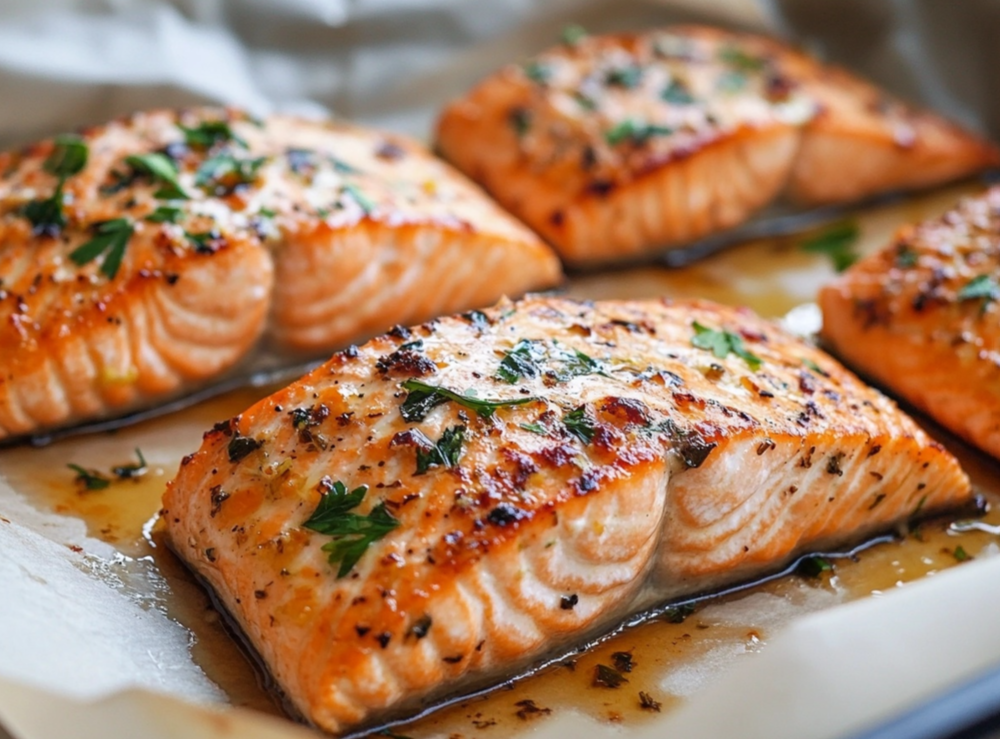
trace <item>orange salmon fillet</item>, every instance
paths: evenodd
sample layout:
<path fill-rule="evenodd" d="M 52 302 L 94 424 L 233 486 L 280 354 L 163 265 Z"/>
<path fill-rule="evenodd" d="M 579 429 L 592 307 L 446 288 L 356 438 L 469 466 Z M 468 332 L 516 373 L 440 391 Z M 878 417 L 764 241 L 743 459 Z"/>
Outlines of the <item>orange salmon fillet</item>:
<path fill-rule="evenodd" d="M 232 109 L 145 112 L 67 137 L 0 155 L 0 439 L 121 413 L 190 390 L 235 366 L 264 336 L 277 351 L 316 355 L 388 328 L 552 285 L 561 278 L 557 259 L 536 236 L 493 204 L 478 188 L 410 141 L 344 124 L 276 116 L 260 122 Z"/>
<path fill-rule="evenodd" d="M 171 546 L 220 596 L 297 710 L 318 727 L 337 734 L 411 715 L 440 699 L 495 683 L 547 656 L 593 637 L 643 608 L 777 571 L 801 554 L 858 542 L 921 511 L 939 511 L 970 500 L 970 484 L 955 459 L 894 405 L 826 355 L 747 311 L 703 302 L 614 302 L 589 304 L 557 299 L 533 298 L 393 332 L 338 354 L 309 375 L 211 430 L 166 489 L 162 513 Z"/>
<path fill-rule="evenodd" d="M 890 190 L 922 187 L 958 178 L 1000 162 L 997 148 L 935 115 L 911 109 L 870 84 L 767 38 L 698 26 L 680 26 L 650 32 L 574 38 L 520 65 L 511 65 L 490 76 L 444 110 L 437 125 L 437 145 L 442 154 L 553 244 L 566 262 L 579 265 L 634 258 L 648 252 L 674 247 L 737 225 L 783 194 L 804 204 L 845 203 Z"/>
<path fill-rule="evenodd" d="M 1000 285 L 1000 188 L 995 187 L 976 197 L 966 199 L 942 216 L 917 225 L 904 226 L 884 249 L 860 261 L 820 292 L 823 314 L 822 337 L 844 361 L 920 409 L 957 434 L 995 457 L 1000 457 L 1000 331 L 998 327 Z"/>

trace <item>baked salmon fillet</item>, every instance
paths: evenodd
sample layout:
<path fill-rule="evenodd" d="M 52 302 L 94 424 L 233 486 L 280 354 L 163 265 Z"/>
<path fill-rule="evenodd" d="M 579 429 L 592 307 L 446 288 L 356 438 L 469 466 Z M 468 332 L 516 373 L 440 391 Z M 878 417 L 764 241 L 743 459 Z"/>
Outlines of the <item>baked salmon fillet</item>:
<path fill-rule="evenodd" d="M 264 334 L 278 351 L 312 354 L 329 351 L 392 326 L 497 301 L 498 297 L 552 285 L 561 278 L 556 257 L 536 236 L 497 207 L 474 185 L 410 141 L 341 124 L 276 116 L 260 122 L 236 110 L 201 110 L 144 113 L 0 156 L 0 439 L 120 413 L 190 390 L 239 363 Z"/>
<path fill-rule="evenodd" d="M 922 187 L 958 178 L 999 163 L 995 147 L 931 113 L 913 110 L 868 83 L 767 38 L 698 26 L 680 26 L 643 33 L 602 36 L 568 35 L 563 43 L 521 64 L 509 66 L 487 78 L 444 110 L 437 124 L 437 146 L 441 153 L 554 245 L 567 262 L 579 265 L 625 259 L 683 244 L 739 224 L 780 196 L 809 205 L 854 201 L 886 191 Z"/>
<path fill-rule="evenodd" d="M 821 291 L 819 300 L 823 313 L 822 337 L 844 361 L 989 454 L 1000 458 L 1000 308 L 995 302 L 1000 296 L 1000 188 L 993 188 L 979 196 L 966 199 L 944 215 L 920 224 L 903 227 L 884 249 L 860 261 Z"/>
<path fill-rule="evenodd" d="M 584 642 L 644 608 L 780 570 L 800 554 L 858 542 L 919 512 L 939 511 L 970 500 L 970 484 L 955 459 L 885 398 L 824 354 L 747 311 L 703 302 L 616 302 L 587 304 L 558 299 L 531 298 L 390 333 L 339 354 L 307 376 L 208 432 L 199 451 L 185 458 L 165 494 L 162 514 L 171 546 L 215 590 L 296 708 L 312 723 L 332 733 L 349 732 L 411 715 L 436 702 L 507 679 L 537 661 Z"/>

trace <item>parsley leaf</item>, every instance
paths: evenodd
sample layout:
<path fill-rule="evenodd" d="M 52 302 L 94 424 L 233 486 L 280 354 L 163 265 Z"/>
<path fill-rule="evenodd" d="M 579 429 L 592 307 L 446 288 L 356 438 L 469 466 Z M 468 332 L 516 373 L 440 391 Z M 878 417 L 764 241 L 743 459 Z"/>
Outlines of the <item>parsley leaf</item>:
<path fill-rule="evenodd" d="M 233 142 L 244 148 L 248 148 L 246 141 L 234 133 L 229 123 L 225 121 L 219 120 L 215 121 L 205 121 L 194 127 L 187 127 L 183 125 L 179 125 L 184 134 L 186 144 L 194 148 L 207 149 L 220 142 Z"/>
<path fill-rule="evenodd" d="M 495 375 L 496 378 L 510 384 L 514 384 L 522 377 L 532 378 L 537 376 L 539 372 L 537 361 L 541 356 L 540 342 L 526 339 L 522 339 L 509 351 L 505 355 Z"/>
<path fill-rule="evenodd" d="M 148 465 L 140 449 L 136 447 L 135 451 L 139 461 L 135 464 L 117 466 L 112 468 L 112 473 L 120 479 L 132 479 L 141 477 L 148 471 Z"/>
<path fill-rule="evenodd" d="M 642 145 L 654 136 L 668 136 L 675 132 L 671 127 L 647 123 L 636 119 L 625 119 L 605 132 L 605 139 L 609 145 L 615 146 L 623 142 L 628 141 L 636 145 Z"/>
<path fill-rule="evenodd" d="M 177 223 L 183 216 L 183 212 L 180 208 L 172 206 L 158 206 L 153 212 L 146 216 L 144 220 L 155 223 Z"/>
<path fill-rule="evenodd" d="M 850 221 L 845 221 L 834 225 L 820 233 L 801 242 L 801 249 L 807 253 L 824 254 L 830 258 L 837 273 L 842 272 L 856 262 L 859 256 L 855 250 L 855 246 L 860 234 L 860 230 L 856 222 Z"/>
<path fill-rule="evenodd" d="M 369 490 L 364 484 L 348 493 L 344 484 L 338 481 L 332 483 L 329 490 L 321 499 L 317 507 L 303 526 L 318 533 L 334 538 L 322 547 L 327 554 L 330 564 L 341 564 L 336 577 L 343 578 L 351 571 L 371 544 L 384 537 L 399 526 L 399 522 L 387 509 L 384 503 L 377 504 L 366 517 L 349 512 L 360 505 Z"/>
<path fill-rule="evenodd" d="M 1000 287 L 993 278 L 988 275 L 979 275 L 960 289 L 957 295 L 958 300 L 962 302 L 974 300 L 982 300 L 981 311 L 984 313 L 989 303 L 1000 298 Z"/>
<path fill-rule="evenodd" d="M 252 158 L 238 158 L 229 153 L 225 153 L 211 157 L 203 162 L 196 173 L 195 184 L 210 193 L 216 195 L 229 195 L 241 186 L 252 184 L 257 178 L 259 169 L 266 162 L 266 157 Z"/>
<path fill-rule="evenodd" d="M 568 46 L 575 46 L 588 36 L 587 30 L 578 24 L 569 24 L 563 28 L 561 35 L 561 42 Z"/>
<path fill-rule="evenodd" d="M 44 170 L 59 179 L 52 195 L 46 199 L 31 201 L 24 206 L 22 213 L 31 223 L 35 234 L 47 233 L 53 236 L 67 224 L 63 210 L 64 188 L 67 179 L 79 173 L 86 165 L 89 154 L 89 147 L 77 136 L 60 136 L 55 139 L 53 148 L 43 164 Z"/>
<path fill-rule="evenodd" d="M 77 473 L 75 480 L 83 486 L 85 490 L 89 491 L 102 490 L 110 486 L 110 480 L 94 470 L 88 470 L 76 464 L 68 464 L 67 467 Z"/>
<path fill-rule="evenodd" d="M 533 433 L 541 435 L 546 435 L 550 432 L 546 428 L 539 423 L 526 423 L 524 424 L 519 424 L 520 428 Z"/>
<path fill-rule="evenodd" d="M 709 329 L 696 321 L 692 324 L 696 335 L 691 340 L 692 345 L 698 348 L 709 350 L 719 359 L 724 359 L 731 353 L 743 359 L 753 371 L 759 369 L 763 362 L 760 358 L 748 351 L 745 347 L 742 337 L 729 331 Z"/>
<path fill-rule="evenodd" d="M 135 172 L 148 175 L 155 181 L 161 183 L 161 188 L 154 193 L 154 197 L 171 200 L 178 199 L 186 199 L 190 196 L 185 193 L 178 180 L 178 170 L 175 163 L 167 156 L 158 152 L 152 152 L 147 154 L 127 156 L 125 161 Z"/>
<path fill-rule="evenodd" d="M 458 425 L 445 430 L 437 443 L 432 445 L 429 449 L 417 448 L 416 456 L 417 466 L 416 475 L 425 474 L 429 468 L 437 466 L 455 467 L 461 455 L 466 427 Z"/>
<path fill-rule="evenodd" d="M 76 136 L 66 135 L 54 138 L 55 145 L 43 165 L 46 172 L 64 180 L 79 173 L 86 165 L 89 154 L 89 148 L 83 140 Z"/>
<path fill-rule="evenodd" d="M 668 85 L 661 94 L 661 99 L 667 102 L 677 105 L 688 105 L 694 103 L 695 99 L 686 86 L 674 78 Z"/>
<path fill-rule="evenodd" d="M 967 553 L 963 546 L 960 545 L 955 547 L 953 551 L 953 555 L 955 559 L 959 562 L 963 562 L 972 559 L 971 555 Z"/>
<path fill-rule="evenodd" d="M 369 198 L 354 184 L 349 183 L 342 186 L 342 191 L 347 194 L 353 199 L 366 215 L 371 214 L 376 208 L 375 203 Z"/>
<path fill-rule="evenodd" d="M 78 265 L 86 264 L 103 254 L 104 258 L 99 270 L 111 280 L 117 275 L 124 256 L 125 250 L 134 232 L 134 226 L 130 220 L 123 218 L 119 218 L 97 224 L 95 237 L 82 245 L 69 254 L 69 258 Z"/>
<path fill-rule="evenodd" d="M 572 411 L 564 415 L 562 420 L 567 431 L 585 444 L 591 443 L 596 432 L 592 419 L 587 415 L 585 406 L 581 405 Z"/>
<path fill-rule="evenodd" d="M 606 84 L 621 87 L 627 89 L 633 89 L 637 87 L 641 81 L 642 73 L 641 67 L 633 65 L 623 67 L 614 69 L 608 71 L 605 77 Z"/>
<path fill-rule="evenodd" d="M 905 244 L 898 245 L 895 257 L 895 266 L 905 269 L 909 269 L 917 266 L 919 262 L 919 253 L 915 250 Z"/>
<path fill-rule="evenodd" d="M 721 49 L 718 56 L 721 61 L 739 70 L 748 72 L 761 70 L 765 65 L 765 61 L 763 58 L 751 55 L 736 46 L 727 46 Z"/>
<path fill-rule="evenodd" d="M 451 401 L 476 412 L 480 417 L 488 419 L 500 408 L 527 404 L 538 400 L 533 396 L 503 400 L 493 400 L 481 399 L 468 395 L 462 395 L 452 390 L 411 379 L 402 383 L 402 387 L 409 392 L 401 407 L 401 414 L 406 421 L 411 422 L 422 421 L 429 411 L 438 405 Z"/>
<path fill-rule="evenodd" d="M 538 84 L 544 84 L 549 80 L 551 72 L 549 68 L 540 62 L 534 61 L 524 64 L 523 69 L 524 73 L 529 79 Z"/>

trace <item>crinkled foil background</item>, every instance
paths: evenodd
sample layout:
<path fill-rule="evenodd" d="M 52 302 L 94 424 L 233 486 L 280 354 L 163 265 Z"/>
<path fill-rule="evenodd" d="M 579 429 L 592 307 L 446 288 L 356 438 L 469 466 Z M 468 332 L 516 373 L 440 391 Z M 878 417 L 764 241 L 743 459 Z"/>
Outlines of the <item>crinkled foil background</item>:
<path fill-rule="evenodd" d="M 436 108 L 490 70 L 548 45 L 568 21 L 595 31 L 643 28 L 676 21 L 703 20 L 780 33 L 835 61 L 849 64 L 904 97 L 923 102 L 1000 139 L 1000 76 L 995 74 L 1000 34 L 1000 1 L 837 0 L 423 0 L 5 0 L 0 7 L 0 144 L 13 145 L 141 108 L 220 102 L 246 106 L 259 113 L 275 110 L 337 115 L 426 138 Z M 190 659 L 190 634 L 155 607 L 161 582 L 140 563 L 111 582 L 101 572 L 123 556 L 113 546 L 87 536 L 83 522 L 44 511 L 6 482 L 0 469 L 0 540 L 0 723 L 17 739 L 84 737 L 295 737 L 308 732 L 287 722 L 242 711 L 214 712 L 226 697 Z M 840 737 L 999 662 L 1000 558 L 979 561 L 896 592 L 792 620 L 774 642 L 754 658 L 726 668 L 680 711 L 629 735 Z M 568 713 L 528 731 L 538 736 L 621 734 Z M 202 429 L 177 426 L 142 444 L 147 448 L 194 449 Z M 95 464 L 100 462 L 101 444 L 94 440 Z"/>

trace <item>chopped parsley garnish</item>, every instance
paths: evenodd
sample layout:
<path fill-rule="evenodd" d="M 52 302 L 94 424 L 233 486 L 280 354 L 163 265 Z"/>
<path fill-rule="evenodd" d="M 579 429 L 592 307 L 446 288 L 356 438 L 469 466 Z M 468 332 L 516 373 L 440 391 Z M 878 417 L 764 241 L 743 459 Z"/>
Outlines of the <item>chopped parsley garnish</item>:
<path fill-rule="evenodd" d="M 612 667 L 601 664 L 597 664 L 593 681 L 593 685 L 598 687 L 613 688 L 618 688 L 624 683 L 629 682 L 622 674 Z"/>
<path fill-rule="evenodd" d="M 1000 296 L 1000 287 L 993 278 L 988 275 L 979 275 L 961 288 L 957 294 L 958 300 L 962 302 L 976 300 L 982 301 L 981 306 L 981 312 L 985 311 L 990 302 L 997 300 Z"/>
<path fill-rule="evenodd" d="M 429 468 L 437 466 L 456 467 L 462 452 L 462 446 L 466 429 L 464 426 L 458 425 L 445 430 L 438 442 L 428 449 L 418 447 L 416 454 L 417 469 L 416 474 L 425 474 Z"/>
<path fill-rule="evenodd" d="M 735 68 L 745 72 L 760 71 L 765 65 L 765 60 L 760 57 L 750 55 L 738 47 L 734 46 L 727 46 L 719 51 L 719 59 L 723 62 Z"/>
<path fill-rule="evenodd" d="M 135 464 L 124 465 L 112 467 L 112 473 L 120 479 L 133 479 L 141 477 L 148 471 L 148 465 L 140 449 L 136 447 L 135 451 L 139 461 Z"/>
<path fill-rule="evenodd" d="M 525 74 L 529 79 L 538 84 L 545 84 L 550 78 L 551 71 L 548 67 L 541 63 L 536 61 L 531 61 L 523 65 L 523 70 Z"/>
<path fill-rule="evenodd" d="M 338 578 L 342 578 L 349 574 L 371 544 L 381 539 L 399 526 L 399 522 L 387 509 L 384 502 L 376 505 L 366 517 L 350 512 L 363 502 L 369 488 L 365 484 L 348 493 L 344 484 L 336 480 L 321 499 L 317 507 L 303 526 L 318 533 L 334 538 L 321 548 L 328 553 L 328 560 L 331 565 L 339 563 Z"/>
<path fill-rule="evenodd" d="M 832 572 L 834 568 L 832 563 L 826 558 L 819 556 L 810 556 L 802 559 L 796 569 L 796 572 L 804 576 L 812 578 L 818 578 L 825 572 Z"/>
<path fill-rule="evenodd" d="M 176 164 L 168 157 L 161 153 L 153 152 L 148 154 L 127 156 L 125 162 L 136 172 L 150 176 L 153 180 L 161 183 L 161 188 L 154 193 L 154 197 L 168 200 L 187 199 L 188 195 L 181 186 L 178 180 L 178 170 Z"/>
<path fill-rule="evenodd" d="M 575 46 L 581 42 L 588 34 L 586 30 L 579 24 L 569 24 L 562 29 L 561 36 L 561 42 L 568 46 Z"/>
<path fill-rule="evenodd" d="M 538 341 L 522 339 L 509 351 L 505 355 L 495 375 L 497 379 L 510 384 L 514 384 L 523 377 L 533 378 L 537 376 L 539 372 L 537 361 L 542 357 L 542 350 Z"/>
<path fill-rule="evenodd" d="M 959 562 L 963 562 L 972 559 L 972 558 L 966 551 L 963 546 L 960 545 L 955 547 L 953 551 L 953 555 L 955 559 Z"/>
<path fill-rule="evenodd" d="M 76 482 L 82 485 L 85 490 L 89 491 L 102 490 L 110 486 L 110 480 L 95 470 L 89 470 L 75 464 L 68 464 L 67 467 L 77 473 L 75 478 Z"/>
<path fill-rule="evenodd" d="M 601 374 L 604 370 L 603 365 L 596 360 L 575 348 L 563 354 L 564 364 L 562 371 L 557 373 L 558 380 L 565 382 L 573 377 L 581 376 L 589 374 Z"/>
<path fill-rule="evenodd" d="M 342 186 L 342 191 L 350 196 L 353 201 L 357 204 L 366 215 L 371 214 L 376 208 L 375 203 L 368 197 L 354 184 L 349 183 Z"/>
<path fill-rule="evenodd" d="M 469 395 L 463 395 L 447 388 L 431 385 L 412 378 L 402 383 L 403 389 L 407 390 L 408 394 L 401 407 L 401 414 L 406 421 L 411 422 L 422 421 L 431 409 L 446 402 L 451 401 L 476 412 L 481 417 L 487 419 L 493 416 L 497 409 L 527 404 L 538 400 L 533 396 L 501 400 L 492 400 L 482 399 Z"/>
<path fill-rule="evenodd" d="M 239 462 L 262 446 L 263 442 L 251 437 L 243 436 L 237 432 L 231 439 L 227 448 L 228 457 L 231 463 L 235 463 Z"/>
<path fill-rule="evenodd" d="M 917 266 L 919 259 L 919 253 L 915 250 L 904 244 L 899 246 L 896 251 L 895 260 L 896 266 L 905 269 L 909 269 Z"/>
<path fill-rule="evenodd" d="M 729 70 L 720 75 L 717 81 L 716 86 L 717 90 L 724 93 L 735 93 L 744 89 L 748 81 L 746 75 L 737 71 Z"/>
<path fill-rule="evenodd" d="M 694 103 L 695 99 L 685 85 L 675 79 L 671 81 L 661 94 L 661 98 L 667 102 L 678 105 L 688 105 Z"/>
<path fill-rule="evenodd" d="M 79 173 L 85 167 L 89 154 L 88 146 L 77 136 L 59 136 L 54 141 L 54 147 L 43 164 L 44 170 L 58 179 L 52 195 L 45 200 L 34 200 L 24 205 L 23 214 L 31 223 L 36 234 L 46 233 L 53 236 L 67 224 L 63 210 L 64 187 L 67 179 Z"/>
<path fill-rule="evenodd" d="M 605 80 L 608 85 L 622 87 L 628 89 L 633 89 L 639 85 L 642 77 L 642 68 L 635 65 L 628 66 L 609 70 L 606 75 Z"/>
<path fill-rule="evenodd" d="M 817 373 L 824 377 L 829 377 L 828 373 L 823 370 L 817 363 L 807 358 L 804 358 L 801 360 L 803 365 L 812 371 Z"/>
<path fill-rule="evenodd" d="M 176 224 L 183 216 L 183 210 L 174 206 L 158 206 L 153 212 L 146 216 L 144 220 L 155 223 L 169 223 Z"/>
<path fill-rule="evenodd" d="M 627 119 L 620 122 L 605 132 L 605 139 L 609 145 L 614 146 L 627 141 L 637 145 L 643 144 L 654 136 L 668 136 L 674 132 L 673 128 L 666 126 L 651 124 L 635 119 Z"/>
<path fill-rule="evenodd" d="M 195 184 L 210 193 L 216 195 L 225 195 L 230 194 L 240 187 L 252 184 L 257 178 L 259 169 L 266 161 L 266 157 L 252 158 L 238 158 L 228 153 L 223 153 L 212 157 L 203 162 L 196 173 Z"/>
<path fill-rule="evenodd" d="M 859 225 L 853 221 L 844 221 L 834 225 L 820 233 L 801 242 L 801 249 L 807 253 L 824 254 L 829 257 L 836 272 L 842 272 L 855 263 L 859 257 L 855 249 L 860 233 Z"/>
<path fill-rule="evenodd" d="M 746 349 L 742 337 L 737 334 L 728 331 L 710 329 L 694 321 L 693 326 L 695 334 L 691 341 L 692 345 L 698 348 L 711 351 L 716 358 L 724 359 L 731 353 L 743 359 L 753 371 L 758 370 L 763 363 L 761 359 Z"/>
<path fill-rule="evenodd" d="M 545 427 L 538 423 L 528 423 L 524 424 L 520 424 L 519 427 L 530 432 L 535 433 L 541 435 L 546 435 L 550 432 Z"/>
<path fill-rule="evenodd" d="M 562 420 L 567 431 L 585 444 L 590 444 L 595 435 L 596 431 L 593 421 L 587 414 L 585 406 L 581 405 L 572 411 L 564 415 Z"/>
<path fill-rule="evenodd" d="M 134 232 L 134 226 L 130 220 L 123 218 L 118 218 L 98 224 L 96 228 L 96 236 L 70 253 L 69 258 L 75 263 L 81 266 L 90 262 L 99 256 L 105 255 L 100 267 L 101 272 L 111 280 L 117 275 L 128 243 Z"/>
<path fill-rule="evenodd" d="M 233 142 L 244 148 L 248 148 L 246 141 L 234 133 L 229 123 L 225 121 L 206 121 L 194 127 L 187 127 L 183 125 L 179 125 L 184 134 L 186 144 L 192 148 L 203 149 L 208 149 L 221 142 Z"/>

